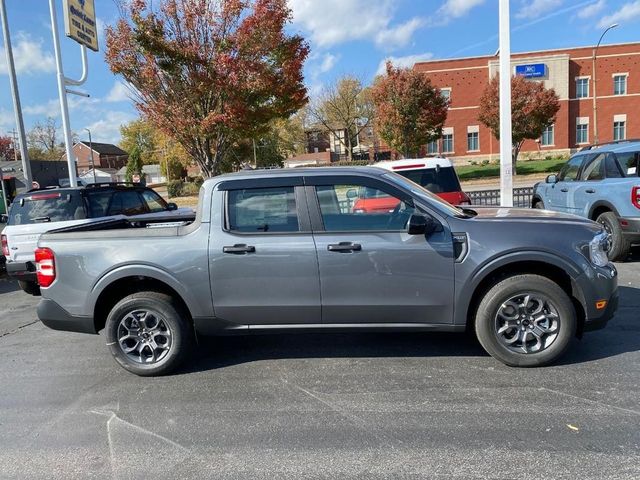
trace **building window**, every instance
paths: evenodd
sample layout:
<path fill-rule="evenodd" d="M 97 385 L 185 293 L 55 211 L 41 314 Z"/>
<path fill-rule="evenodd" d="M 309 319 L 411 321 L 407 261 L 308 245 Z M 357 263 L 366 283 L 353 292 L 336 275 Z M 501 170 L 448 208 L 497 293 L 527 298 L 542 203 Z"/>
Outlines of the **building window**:
<path fill-rule="evenodd" d="M 577 144 L 581 144 L 588 143 L 588 127 L 589 127 L 588 123 L 581 123 L 583 124 L 578 124 L 576 128 L 576 142 Z"/>
<path fill-rule="evenodd" d="M 427 153 L 430 154 L 437 154 L 438 152 L 438 140 L 436 140 L 429 142 L 427 145 Z"/>
<path fill-rule="evenodd" d="M 546 127 L 542 134 L 541 139 L 541 145 L 544 146 L 553 146 L 554 144 L 554 125 L 549 125 L 551 126 Z"/>
<path fill-rule="evenodd" d="M 585 98 L 589 97 L 589 78 L 577 78 L 576 81 L 576 98 Z"/>
<path fill-rule="evenodd" d="M 454 134 L 451 133 L 447 134 L 443 134 L 442 139 L 442 152 L 445 153 L 453 153 L 454 151 L 453 135 Z"/>
<path fill-rule="evenodd" d="M 613 80 L 614 78 L 614 95 L 626 95 L 627 91 L 627 75 L 614 75 Z"/>
<path fill-rule="evenodd" d="M 441 90 L 440 88 L 441 94 L 445 99 L 446 99 L 450 101 L 451 97 L 451 88 L 442 88 Z"/>
<path fill-rule="evenodd" d="M 623 140 L 626 138 L 626 122 L 624 121 L 614 121 L 614 133 L 613 137 L 614 141 Z"/>
<path fill-rule="evenodd" d="M 477 132 L 468 132 L 467 135 L 467 150 L 471 152 L 474 151 L 479 151 L 479 132 L 475 131 Z"/>

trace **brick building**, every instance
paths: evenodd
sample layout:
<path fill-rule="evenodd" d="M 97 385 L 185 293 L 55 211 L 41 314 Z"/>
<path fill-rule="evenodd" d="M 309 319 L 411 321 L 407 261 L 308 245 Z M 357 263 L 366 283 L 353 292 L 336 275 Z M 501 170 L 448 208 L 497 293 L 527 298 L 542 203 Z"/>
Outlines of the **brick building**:
<path fill-rule="evenodd" d="M 512 54 L 513 74 L 520 74 L 534 81 L 543 81 L 547 88 L 554 88 L 560 99 L 561 106 L 554 124 L 536 141 L 526 141 L 522 149 L 522 156 L 543 156 L 570 153 L 594 141 L 593 79 L 593 47 L 574 48 Z M 451 104 L 442 139 L 427 146 L 428 153 L 440 153 L 463 162 L 473 159 L 498 158 L 499 143 L 490 131 L 477 120 L 480 97 L 489 79 L 498 73 L 499 61 L 497 55 L 456 59 L 436 60 L 416 63 L 414 69 L 423 73 L 450 98 Z M 597 130 L 599 143 L 626 138 L 640 138 L 640 52 L 640 42 L 614 45 L 601 45 L 597 52 L 596 73 Z"/>
<path fill-rule="evenodd" d="M 112 144 L 93 142 L 90 145 L 89 142 L 78 142 L 73 147 L 73 152 L 77 160 L 77 169 L 80 175 L 89 170 L 94 166 L 97 169 L 105 168 L 117 170 L 126 165 L 128 160 L 128 154 L 127 152 Z M 93 161 L 94 165 L 92 165 L 91 152 L 93 149 Z M 66 162 L 66 153 L 63 158 Z"/>

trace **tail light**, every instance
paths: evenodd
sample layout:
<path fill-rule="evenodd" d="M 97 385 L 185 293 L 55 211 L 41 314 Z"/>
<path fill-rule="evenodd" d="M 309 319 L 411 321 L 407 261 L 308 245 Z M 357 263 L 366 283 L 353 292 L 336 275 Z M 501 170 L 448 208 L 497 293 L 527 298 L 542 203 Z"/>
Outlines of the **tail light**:
<path fill-rule="evenodd" d="M 45 288 L 50 286 L 56 280 L 55 259 L 54 254 L 52 250 L 48 248 L 37 248 L 35 251 L 35 256 L 37 279 L 40 286 Z"/>
<path fill-rule="evenodd" d="M 471 205 L 471 201 L 469 196 L 466 193 L 462 192 L 460 194 L 460 200 L 459 205 L 467 206 Z"/>
<path fill-rule="evenodd" d="M 6 235 L 0 235 L 1 245 L 2 249 L 2 253 L 7 259 L 10 255 L 7 237 Z"/>
<path fill-rule="evenodd" d="M 636 208 L 640 209 L 640 186 L 634 186 L 632 189 L 631 195 L 631 199 L 632 203 Z"/>

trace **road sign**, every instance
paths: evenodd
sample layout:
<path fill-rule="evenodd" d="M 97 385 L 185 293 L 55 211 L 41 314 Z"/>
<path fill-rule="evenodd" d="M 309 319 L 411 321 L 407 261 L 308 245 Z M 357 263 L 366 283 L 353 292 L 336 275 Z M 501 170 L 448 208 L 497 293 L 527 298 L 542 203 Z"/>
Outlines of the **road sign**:
<path fill-rule="evenodd" d="M 140 183 L 141 178 L 140 175 L 133 175 L 132 177 L 132 181 L 135 183 Z"/>
<path fill-rule="evenodd" d="M 98 51 L 98 37 L 94 4 L 94 0 L 63 0 L 65 31 L 66 35 L 81 44 L 94 51 Z"/>
<path fill-rule="evenodd" d="M 542 63 L 538 64 L 518 65 L 515 68 L 515 72 L 517 76 L 521 76 L 527 78 L 540 78 L 546 76 L 546 65 Z"/>

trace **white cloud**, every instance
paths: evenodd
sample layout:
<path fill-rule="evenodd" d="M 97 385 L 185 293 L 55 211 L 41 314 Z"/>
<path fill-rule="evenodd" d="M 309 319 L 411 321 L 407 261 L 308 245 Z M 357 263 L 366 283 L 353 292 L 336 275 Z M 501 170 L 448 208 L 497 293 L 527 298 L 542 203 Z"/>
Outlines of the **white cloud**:
<path fill-rule="evenodd" d="M 590 18 L 595 16 L 601 12 L 606 6 L 606 0 L 599 0 L 592 4 L 587 6 L 578 12 L 577 17 L 584 19 Z"/>
<path fill-rule="evenodd" d="M 334 67 L 339 59 L 339 56 L 334 55 L 330 53 L 324 55 L 321 65 L 318 70 L 319 73 L 325 73 L 331 71 Z"/>
<path fill-rule="evenodd" d="M 110 91 L 105 98 L 105 102 L 124 102 L 130 100 L 129 96 L 130 92 L 129 87 L 123 83 L 119 81 L 115 81 Z"/>
<path fill-rule="evenodd" d="M 401 25 L 392 25 L 392 19 L 395 8 L 393 0 L 378 0 L 374 2 L 367 0 L 290 0 L 289 5 L 293 13 L 293 22 L 308 32 L 311 39 L 318 47 L 325 48 L 353 40 L 372 40 L 380 47 L 396 48 L 408 44 L 412 35 L 420 25 L 420 19 L 413 19 Z"/>
<path fill-rule="evenodd" d="M 7 109 L 0 108 L 0 128 L 4 129 L 11 128 L 15 125 L 15 117 L 13 111 L 5 110 Z"/>
<path fill-rule="evenodd" d="M 101 119 L 85 126 L 92 132 L 92 139 L 97 142 L 118 143 L 121 137 L 120 132 L 120 127 L 124 124 L 128 123 L 137 118 L 134 114 L 128 112 L 116 111 L 108 111 L 101 115 Z"/>
<path fill-rule="evenodd" d="M 24 114 L 42 117 L 52 117 L 56 118 L 60 116 L 61 112 L 59 100 L 57 98 L 51 99 L 43 103 L 24 106 L 22 110 Z M 89 97 L 80 97 L 72 95 L 68 95 L 67 99 L 69 109 L 71 112 L 75 111 L 87 113 L 94 111 L 96 106 L 100 103 L 100 99 Z"/>
<path fill-rule="evenodd" d="M 425 53 L 421 54 L 410 55 L 401 57 L 395 57 L 391 56 L 384 59 L 379 63 L 376 75 L 383 75 L 386 71 L 386 62 L 389 61 L 396 67 L 400 67 L 402 68 L 409 67 L 413 67 L 414 64 L 421 61 L 425 61 L 431 59 L 434 55 L 431 53 Z"/>
<path fill-rule="evenodd" d="M 524 4 L 521 8 L 515 15 L 516 18 L 530 20 L 535 19 L 557 8 L 563 4 L 563 0 L 525 0 Z"/>
<path fill-rule="evenodd" d="M 623 22 L 626 24 L 632 24 L 634 20 L 638 19 L 640 16 L 640 0 L 635 0 L 637 1 L 625 3 L 620 9 L 609 15 L 602 18 L 598 25 L 599 28 L 606 28 L 614 23 Z"/>
<path fill-rule="evenodd" d="M 19 32 L 16 36 L 16 40 L 12 42 L 14 60 L 16 72 L 20 75 L 24 73 L 29 74 L 55 72 L 55 63 L 53 55 L 48 51 L 43 51 L 43 44 L 41 40 L 33 40 L 31 36 L 24 32 Z M 0 75 L 8 75 L 8 67 L 4 50 L 4 43 L 1 48 L 0 63 Z"/>
<path fill-rule="evenodd" d="M 438 16 L 445 16 L 449 20 L 456 18 L 459 18 L 467 14 L 471 9 L 484 3 L 486 0 L 447 0 L 438 10 Z"/>

